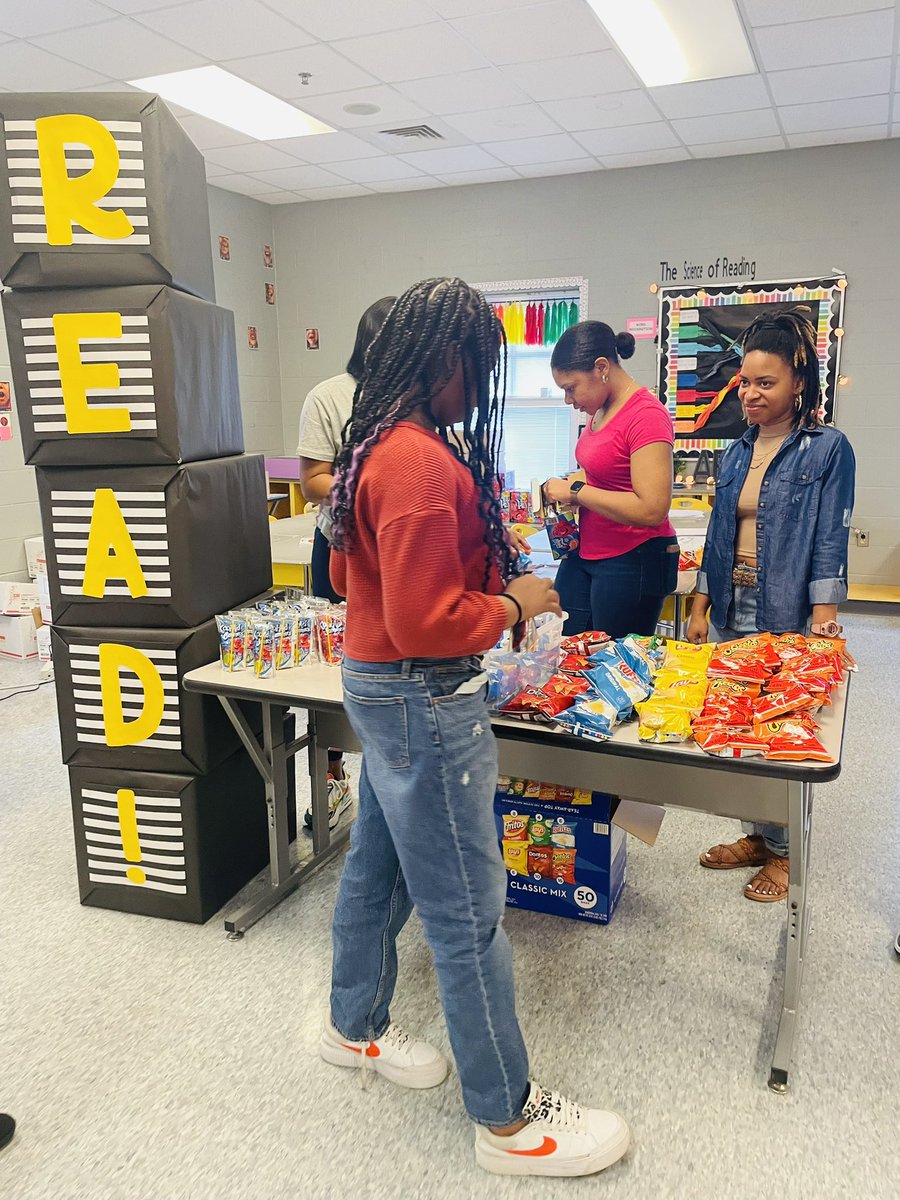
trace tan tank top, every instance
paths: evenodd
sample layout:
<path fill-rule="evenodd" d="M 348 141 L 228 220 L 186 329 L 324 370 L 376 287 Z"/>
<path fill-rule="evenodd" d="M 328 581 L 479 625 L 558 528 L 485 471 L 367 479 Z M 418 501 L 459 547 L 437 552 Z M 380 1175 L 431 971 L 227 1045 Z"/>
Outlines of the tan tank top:
<path fill-rule="evenodd" d="M 764 439 L 760 436 L 755 444 L 746 478 L 737 502 L 737 528 L 735 548 L 735 559 L 755 566 L 757 549 L 756 532 L 757 516 L 761 486 L 768 467 L 788 435 L 784 434 L 774 438 Z"/>

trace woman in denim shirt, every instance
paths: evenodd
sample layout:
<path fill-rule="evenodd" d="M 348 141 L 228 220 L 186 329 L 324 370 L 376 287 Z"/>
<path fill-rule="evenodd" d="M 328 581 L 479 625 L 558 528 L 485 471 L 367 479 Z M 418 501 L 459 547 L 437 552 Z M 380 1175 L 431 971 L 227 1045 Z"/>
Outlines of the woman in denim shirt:
<path fill-rule="evenodd" d="M 837 606 L 847 598 L 847 552 L 854 493 L 855 457 L 844 434 L 819 422 L 820 382 L 815 329 L 801 310 L 758 319 L 746 333 L 739 391 L 749 429 L 724 455 L 717 480 L 716 497 L 687 635 L 691 642 L 726 641 L 757 632 L 807 632 L 827 637 L 838 635 Z M 747 835 L 734 843 L 715 846 L 700 856 L 701 865 L 714 869 L 761 867 L 743 892 L 751 900 L 766 902 L 782 900 L 788 892 L 788 846 L 784 826 L 754 823 L 744 827 Z"/>

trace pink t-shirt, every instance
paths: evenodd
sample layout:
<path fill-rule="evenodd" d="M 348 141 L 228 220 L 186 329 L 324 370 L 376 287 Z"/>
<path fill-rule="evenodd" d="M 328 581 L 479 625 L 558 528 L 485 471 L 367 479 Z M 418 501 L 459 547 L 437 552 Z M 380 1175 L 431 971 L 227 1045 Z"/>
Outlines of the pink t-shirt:
<path fill-rule="evenodd" d="M 576 446 L 576 461 L 585 471 L 588 485 L 610 491 L 632 491 L 630 458 L 633 453 L 650 444 L 660 442 L 674 444 L 673 424 L 667 409 L 645 388 L 640 388 L 608 423 L 595 433 L 586 427 Z M 674 529 L 668 518 L 656 528 L 622 524 L 582 507 L 580 515 L 581 542 L 580 555 L 586 559 L 604 559 L 624 554 L 652 538 L 674 535 Z"/>

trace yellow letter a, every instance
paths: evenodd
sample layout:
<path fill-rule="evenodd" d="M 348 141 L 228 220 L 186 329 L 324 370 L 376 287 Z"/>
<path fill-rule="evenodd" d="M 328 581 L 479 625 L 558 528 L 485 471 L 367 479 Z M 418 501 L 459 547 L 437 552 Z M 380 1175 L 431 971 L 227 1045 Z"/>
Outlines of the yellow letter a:
<path fill-rule="evenodd" d="M 135 547 L 115 495 L 111 489 L 98 489 L 95 494 L 89 533 L 82 590 L 84 595 L 99 598 L 104 597 L 109 578 L 124 578 L 133 598 L 147 596 L 148 589 Z"/>
<path fill-rule="evenodd" d="M 72 246 L 74 224 L 103 239 L 122 240 L 135 231 L 123 209 L 108 210 L 99 208 L 96 202 L 106 196 L 117 181 L 120 161 L 119 152 L 113 135 L 98 120 L 82 114 L 66 114 L 39 118 L 35 121 L 48 240 L 50 246 Z M 66 144 L 85 145 L 92 152 L 94 161 L 90 170 L 78 176 L 70 177 L 66 163 Z"/>
<path fill-rule="evenodd" d="M 164 690 L 161 677 L 153 662 L 141 651 L 133 647 L 116 643 L 102 643 L 99 647 L 99 660 L 102 704 L 107 745 L 111 747 L 135 745 L 149 738 L 160 728 L 164 710 Z M 136 674 L 144 689 L 143 710 L 139 717 L 126 722 L 123 712 L 120 672 L 124 669 Z"/>

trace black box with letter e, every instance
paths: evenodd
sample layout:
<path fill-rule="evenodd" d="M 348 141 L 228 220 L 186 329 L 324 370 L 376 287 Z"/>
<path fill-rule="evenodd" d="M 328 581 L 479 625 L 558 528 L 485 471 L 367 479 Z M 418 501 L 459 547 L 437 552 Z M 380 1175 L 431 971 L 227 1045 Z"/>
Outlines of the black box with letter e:
<path fill-rule="evenodd" d="M 25 461 L 41 466 L 177 463 L 238 454 L 244 450 L 233 313 L 162 285 L 7 292 L 2 301 Z"/>
<path fill-rule="evenodd" d="M 0 278 L 8 288 L 46 288 L 162 282 L 210 301 L 215 298 L 204 157 L 159 97 L 144 93 L 33 93 L 0 95 L 0 118 L 4 140 L 0 161 Z"/>
<path fill-rule="evenodd" d="M 214 619 L 192 629 L 94 629 L 53 626 L 51 636 L 63 761 L 69 765 L 199 774 L 209 771 L 238 750 L 239 739 L 217 699 L 184 691 L 180 684 L 185 673 L 218 658 L 218 632 Z M 261 724 L 259 705 L 246 705 L 245 715 L 256 730 Z"/>
<path fill-rule="evenodd" d="M 273 582 L 264 465 L 262 455 L 215 459 L 178 466 L 111 468 L 37 468 L 37 478 L 54 622 L 68 626 L 192 627 L 268 589 Z"/>
<path fill-rule="evenodd" d="M 82 904 L 114 910 L 197 923 L 206 922 L 268 863 L 268 824 L 263 781 L 248 756 L 241 751 L 202 777 L 163 773 L 75 767 L 69 769 L 79 887 Z M 296 836 L 296 804 L 293 772 L 289 772 L 289 830 L 292 841 Z"/>

